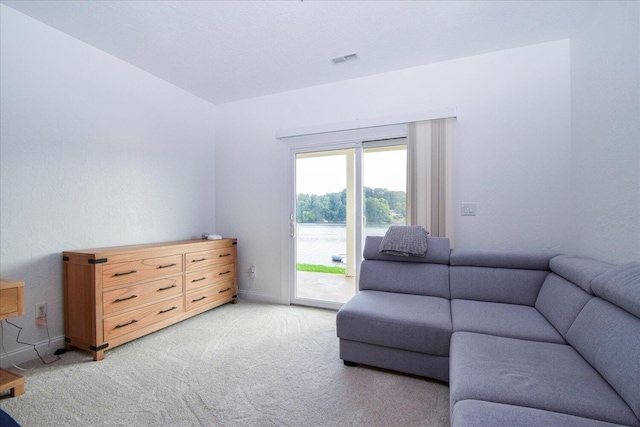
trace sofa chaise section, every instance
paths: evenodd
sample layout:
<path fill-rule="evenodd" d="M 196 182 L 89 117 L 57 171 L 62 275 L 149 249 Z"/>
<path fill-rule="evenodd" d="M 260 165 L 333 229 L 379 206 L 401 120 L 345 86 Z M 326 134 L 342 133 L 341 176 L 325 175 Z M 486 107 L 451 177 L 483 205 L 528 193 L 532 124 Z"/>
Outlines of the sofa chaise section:
<path fill-rule="evenodd" d="M 452 331 L 449 298 L 449 241 L 445 238 L 427 238 L 427 253 L 425 257 L 405 257 L 382 254 L 379 249 L 382 238 L 369 236 L 366 241 L 363 261 L 361 265 L 359 285 L 360 292 L 345 304 L 337 314 L 337 334 L 340 339 L 340 357 L 347 364 L 364 364 L 448 381 L 450 336 Z"/>

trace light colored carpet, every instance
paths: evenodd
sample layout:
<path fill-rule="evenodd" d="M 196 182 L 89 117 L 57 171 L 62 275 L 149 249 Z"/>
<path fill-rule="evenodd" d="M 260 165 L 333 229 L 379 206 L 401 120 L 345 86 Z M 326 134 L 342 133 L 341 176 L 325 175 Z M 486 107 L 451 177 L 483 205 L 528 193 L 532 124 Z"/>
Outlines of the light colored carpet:
<path fill-rule="evenodd" d="M 104 361 L 94 363 L 88 353 L 73 351 L 62 355 L 62 360 L 46 366 L 38 360 L 24 365 L 36 368 L 26 373 L 26 390 L 24 396 L 0 399 L 0 406 L 24 426 L 367 426 L 448 426 L 449 392 L 447 385 L 436 381 L 365 367 L 347 367 L 340 361 L 335 326 L 335 312 L 304 307 L 257 304 L 242 301 L 235 305 L 228 304 L 106 352 Z"/>

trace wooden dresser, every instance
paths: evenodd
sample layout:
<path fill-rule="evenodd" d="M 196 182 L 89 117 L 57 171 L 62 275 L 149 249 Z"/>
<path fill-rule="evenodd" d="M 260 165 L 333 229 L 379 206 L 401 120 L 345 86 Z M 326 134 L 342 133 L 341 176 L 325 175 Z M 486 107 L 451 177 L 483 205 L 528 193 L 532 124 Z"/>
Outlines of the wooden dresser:
<path fill-rule="evenodd" d="M 20 316 L 24 314 L 24 282 L 2 279 L 0 279 L 0 321 L 10 318 Z M 24 393 L 24 377 L 2 369 L 0 369 L 0 393 L 9 390 L 12 397 L 18 396 Z"/>
<path fill-rule="evenodd" d="M 65 340 L 68 349 L 77 348 L 92 352 L 94 360 L 103 360 L 105 351 L 223 304 L 237 301 L 236 261 L 237 257 L 236 239 L 226 239 L 217 240 L 193 240 L 115 247 L 63 252 L 63 262 L 65 317 Z"/>

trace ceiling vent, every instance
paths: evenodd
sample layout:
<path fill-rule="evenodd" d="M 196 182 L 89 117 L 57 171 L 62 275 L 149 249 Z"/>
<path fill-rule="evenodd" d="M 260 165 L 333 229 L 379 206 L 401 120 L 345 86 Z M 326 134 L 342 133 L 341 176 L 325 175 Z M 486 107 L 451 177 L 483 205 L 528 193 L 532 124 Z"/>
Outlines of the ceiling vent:
<path fill-rule="evenodd" d="M 354 54 L 351 54 L 334 58 L 331 60 L 334 64 L 338 64 L 358 59 L 358 58 L 357 54 L 353 53 Z"/>

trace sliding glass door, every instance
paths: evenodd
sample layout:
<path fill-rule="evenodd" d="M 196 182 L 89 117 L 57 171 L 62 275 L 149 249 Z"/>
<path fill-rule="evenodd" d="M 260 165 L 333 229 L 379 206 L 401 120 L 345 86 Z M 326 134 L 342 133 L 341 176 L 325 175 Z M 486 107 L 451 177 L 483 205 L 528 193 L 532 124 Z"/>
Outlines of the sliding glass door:
<path fill-rule="evenodd" d="M 355 294 L 356 274 L 356 235 L 360 233 L 356 225 L 357 190 L 358 186 L 356 168 L 356 148 L 341 149 L 299 153 L 295 153 L 295 210 L 294 214 L 295 280 L 292 298 L 293 302 L 311 305 L 329 306 L 342 304 Z"/>
<path fill-rule="evenodd" d="M 338 308 L 356 293 L 358 268 L 362 255 L 362 247 L 365 235 L 383 235 L 391 224 L 404 224 L 406 212 L 406 144 L 403 139 L 373 143 L 360 143 L 355 146 L 317 151 L 291 151 L 294 173 L 293 186 L 294 190 L 291 217 L 291 236 L 293 247 L 291 299 L 292 303 L 331 308 Z"/>

